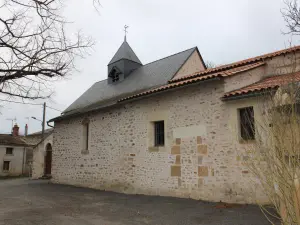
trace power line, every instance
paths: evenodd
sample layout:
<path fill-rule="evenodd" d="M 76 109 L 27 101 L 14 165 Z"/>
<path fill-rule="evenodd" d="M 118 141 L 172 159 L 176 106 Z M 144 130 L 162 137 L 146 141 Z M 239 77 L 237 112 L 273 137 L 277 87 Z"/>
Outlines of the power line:
<path fill-rule="evenodd" d="M 0 103 L 2 101 L 7 102 L 19 104 L 28 105 L 43 106 L 43 104 L 33 103 L 20 102 L 11 100 L 8 100 L 0 99 Z M 46 107 L 59 112 L 64 112 L 61 110 L 59 110 L 55 108 L 48 106 L 46 106 Z"/>
<path fill-rule="evenodd" d="M 0 103 L 2 101 L 7 102 L 19 104 L 30 105 L 44 105 L 42 104 L 32 103 L 20 102 L 9 100 L 0 99 Z"/>
<path fill-rule="evenodd" d="M 55 110 L 59 112 L 64 112 L 61 110 L 59 110 L 49 106 L 46 106 L 46 107 L 51 109 L 54 110 Z"/>

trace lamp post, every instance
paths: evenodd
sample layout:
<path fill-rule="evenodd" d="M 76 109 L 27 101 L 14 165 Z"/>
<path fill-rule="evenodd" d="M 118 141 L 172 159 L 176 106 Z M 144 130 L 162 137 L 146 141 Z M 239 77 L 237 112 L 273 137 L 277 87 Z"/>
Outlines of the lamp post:
<path fill-rule="evenodd" d="M 46 118 L 45 120 L 46 112 L 46 104 L 44 101 L 43 108 L 43 120 L 40 120 L 35 117 L 31 117 L 31 118 L 41 122 L 42 124 L 42 140 L 44 138 L 45 124 Z"/>
<path fill-rule="evenodd" d="M 44 136 L 44 122 L 42 120 L 38 119 L 37 118 L 32 116 L 31 118 L 40 122 L 41 122 L 42 128 L 42 139 Z"/>

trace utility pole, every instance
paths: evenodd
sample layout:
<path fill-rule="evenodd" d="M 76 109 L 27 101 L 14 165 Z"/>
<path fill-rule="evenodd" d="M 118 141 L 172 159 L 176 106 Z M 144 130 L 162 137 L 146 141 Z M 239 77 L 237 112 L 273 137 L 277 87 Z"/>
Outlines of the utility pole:
<path fill-rule="evenodd" d="M 45 120 L 46 112 L 46 102 L 44 102 L 43 107 L 43 113 L 42 128 L 42 140 L 44 138 L 45 128 L 45 124 L 46 120 L 45 122 L 46 118 Z"/>

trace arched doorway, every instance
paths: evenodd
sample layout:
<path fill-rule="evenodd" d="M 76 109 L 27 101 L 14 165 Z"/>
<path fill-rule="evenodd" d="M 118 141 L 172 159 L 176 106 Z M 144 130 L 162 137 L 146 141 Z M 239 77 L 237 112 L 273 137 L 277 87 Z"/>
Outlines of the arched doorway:
<path fill-rule="evenodd" d="M 44 170 L 44 175 L 47 176 L 51 175 L 52 158 L 52 146 L 49 142 L 46 146 L 45 164 L 43 165 L 45 165 Z"/>

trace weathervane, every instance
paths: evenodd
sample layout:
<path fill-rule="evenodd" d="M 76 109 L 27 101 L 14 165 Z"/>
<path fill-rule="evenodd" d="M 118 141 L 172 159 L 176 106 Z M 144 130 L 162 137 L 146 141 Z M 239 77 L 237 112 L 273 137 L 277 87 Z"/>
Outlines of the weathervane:
<path fill-rule="evenodd" d="M 126 40 L 127 36 L 126 38 L 128 31 L 126 30 L 130 27 L 126 25 L 124 27 L 125 36 L 124 38 L 125 42 Z"/>

